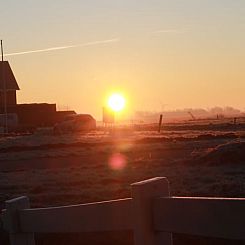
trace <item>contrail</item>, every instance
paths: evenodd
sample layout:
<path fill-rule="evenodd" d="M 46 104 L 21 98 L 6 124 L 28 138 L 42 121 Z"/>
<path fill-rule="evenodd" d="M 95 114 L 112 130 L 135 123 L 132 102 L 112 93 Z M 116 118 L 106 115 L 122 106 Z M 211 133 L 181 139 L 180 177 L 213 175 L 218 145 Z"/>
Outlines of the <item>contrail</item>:
<path fill-rule="evenodd" d="M 117 38 L 113 38 L 115 39 L 110 39 L 98 41 L 90 42 L 81 44 L 73 45 L 63 46 L 53 47 L 49 48 L 41 49 L 26 51 L 10 53 L 5 54 L 4 56 L 12 56 L 28 54 L 34 53 L 47 52 L 53 51 L 66 49 L 80 47 L 92 46 L 96 45 L 112 43 L 117 42 L 121 39 Z"/>
<path fill-rule="evenodd" d="M 179 34 L 187 32 L 186 31 L 186 29 L 162 29 L 164 30 L 159 30 L 151 32 L 154 34 L 163 33 L 174 33 Z"/>

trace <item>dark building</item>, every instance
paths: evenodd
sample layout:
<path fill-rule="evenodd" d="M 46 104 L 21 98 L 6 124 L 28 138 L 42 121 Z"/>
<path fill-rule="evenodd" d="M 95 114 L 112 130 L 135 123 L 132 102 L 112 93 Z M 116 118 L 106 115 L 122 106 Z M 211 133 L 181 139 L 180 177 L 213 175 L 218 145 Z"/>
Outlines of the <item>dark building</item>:
<path fill-rule="evenodd" d="M 4 108 L 5 102 L 6 100 L 6 104 L 7 108 L 10 107 L 15 107 L 17 103 L 16 96 L 16 90 L 19 90 L 19 87 L 16 80 L 8 61 L 1 61 L 0 64 L 0 112 L 2 113 L 4 112 Z M 6 94 L 6 98 L 5 100 L 5 96 Z"/>
<path fill-rule="evenodd" d="M 16 80 L 8 61 L 0 61 L 0 114 L 5 114 L 5 102 L 6 104 L 7 113 L 13 113 L 17 115 L 20 128 L 23 127 L 30 127 L 49 126 L 53 126 L 57 122 L 62 121 L 67 115 L 76 113 L 74 111 L 60 112 L 56 112 L 56 104 L 41 103 L 21 104 L 17 104 L 16 91 L 19 90 L 19 87 Z"/>
<path fill-rule="evenodd" d="M 49 126 L 52 126 L 56 121 L 56 104 L 38 103 L 32 103 L 30 104 L 17 104 L 13 111 L 15 113 L 18 115 L 18 120 L 20 125 L 27 127 Z"/>

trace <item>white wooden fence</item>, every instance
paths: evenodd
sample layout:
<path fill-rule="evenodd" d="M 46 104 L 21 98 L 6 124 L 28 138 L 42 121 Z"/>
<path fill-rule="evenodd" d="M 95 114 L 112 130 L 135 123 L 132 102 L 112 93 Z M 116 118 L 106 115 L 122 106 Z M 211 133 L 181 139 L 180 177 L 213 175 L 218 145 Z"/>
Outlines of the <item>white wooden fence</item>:
<path fill-rule="evenodd" d="M 35 245 L 34 233 L 87 232 L 113 231 L 134 230 L 134 245 L 152 245 L 161 244 L 168 245 L 172 244 L 172 233 L 178 233 L 232 239 L 238 239 L 245 240 L 245 199 L 209 198 L 170 197 L 169 191 L 169 187 L 167 179 L 162 177 L 158 177 L 152 179 L 132 184 L 132 198 L 102 202 L 59 207 L 33 209 L 29 208 L 29 202 L 27 197 L 21 197 L 6 202 L 6 208 L 3 212 L 2 219 L 5 229 L 9 232 L 11 245 Z"/>

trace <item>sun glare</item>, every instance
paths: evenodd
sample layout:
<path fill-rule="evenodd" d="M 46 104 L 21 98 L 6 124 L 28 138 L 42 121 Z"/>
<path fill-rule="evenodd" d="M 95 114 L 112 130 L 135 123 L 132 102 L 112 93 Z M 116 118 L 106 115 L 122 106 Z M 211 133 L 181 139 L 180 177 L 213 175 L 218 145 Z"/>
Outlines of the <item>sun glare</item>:
<path fill-rule="evenodd" d="M 113 111 L 117 112 L 123 110 L 125 106 L 125 98 L 120 94 L 115 93 L 111 95 L 108 100 L 108 105 Z"/>

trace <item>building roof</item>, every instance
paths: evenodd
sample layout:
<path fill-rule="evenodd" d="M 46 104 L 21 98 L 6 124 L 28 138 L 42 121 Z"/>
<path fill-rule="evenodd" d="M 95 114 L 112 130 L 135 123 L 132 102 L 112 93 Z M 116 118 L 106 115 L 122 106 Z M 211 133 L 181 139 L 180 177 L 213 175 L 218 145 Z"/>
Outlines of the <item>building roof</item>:
<path fill-rule="evenodd" d="M 8 61 L 0 61 L 0 90 L 3 90 L 4 88 L 4 79 L 6 83 L 6 90 L 19 90 L 19 87 L 16 80 L 11 68 Z"/>
<path fill-rule="evenodd" d="M 67 115 L 66 120 L 78 119 L 83 121 L 87 121 L 96 120 L 89 114 L 69 114 L 71 115 Z"/>

